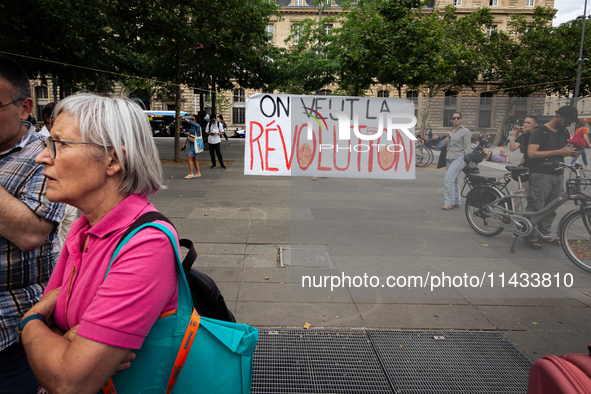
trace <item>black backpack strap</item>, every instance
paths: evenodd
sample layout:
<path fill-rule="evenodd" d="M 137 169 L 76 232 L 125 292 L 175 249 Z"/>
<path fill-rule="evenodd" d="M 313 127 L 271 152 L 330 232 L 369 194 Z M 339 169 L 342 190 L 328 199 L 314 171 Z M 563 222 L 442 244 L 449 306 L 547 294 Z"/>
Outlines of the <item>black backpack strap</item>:
<path fill-rule="evenodd" d="M 144 214 L 134 221 L 121 237 L 116 247 L 116 249 L 126 237 L 134 230 L 144 224 L 156 221 L 163 221 L 169 224 L 174 228 L 173 223 L 164 215 L 157 211 L 152 211 Z M 180 239 L 179 242 L 180 246 L 187 248 L 189 251 L 182 263 L 184 271 L 190 270 L 197 257 L 197 255 L 192 241 L 187 239 Z"/>
<path fill-rule="evenodd" d="M 194 248 L 194 244 L 191 240 L 187 239 L 181 239 L 179 240 L 180 246 L 187 248 L 189 250 L 186 256 L 183 260 L 182 265 L 185 272 L 186 272 L 192 269 L 191 268 L 197 257 L 197 254 Z"/>

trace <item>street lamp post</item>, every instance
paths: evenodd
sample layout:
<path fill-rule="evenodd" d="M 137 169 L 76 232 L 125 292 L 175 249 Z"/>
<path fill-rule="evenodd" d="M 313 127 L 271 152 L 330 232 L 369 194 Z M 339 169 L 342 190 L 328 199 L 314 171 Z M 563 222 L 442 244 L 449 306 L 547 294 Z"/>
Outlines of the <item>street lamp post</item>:
<path fill-rule="evenodd" d="M 318 26 L 319 24 L 319 29 L 321 28 L 321 24 L 322 8 L 322 4 L 318 11 L 317 11 L 319 15 L 319 19 Z M 320 37 L 319 35 L 318 42 L 318 49 L 317 51 L 319 56 L 321 56 L 320 52 L 321 50 L 321 46 Z M 318 95 L 320 95 L 320 87 L 318 87 L 317 94 Z M 320 77 L 319 75 L 319 79 L 320 81 Z"/>
<path fill-rule="evenodd" d="M 578 102 L 580 91 L 580 82 L 582 69 L 583 55 L 584 44 L 585 30 L 586 18 L 587 20 L 586 12 L 587 0 L 585 0 L 584 10 L 582 18 L 583 20 L 582 33 L 581 37 L 580 50 L 578 61 L 578 65 L 576 81 L 575 88 L 573 104 L 576 108 Z"/>

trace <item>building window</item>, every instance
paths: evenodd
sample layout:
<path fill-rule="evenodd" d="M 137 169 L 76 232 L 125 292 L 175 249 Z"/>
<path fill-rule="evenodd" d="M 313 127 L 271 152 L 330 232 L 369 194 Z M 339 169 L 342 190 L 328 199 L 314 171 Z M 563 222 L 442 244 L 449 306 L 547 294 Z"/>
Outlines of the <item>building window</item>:
<path fill-rule="evenodd" d="M 480 94 L 480 104 L 481 106 L 485 105 L 488 106 L 492 106 L 492 102 L 493 94 L 492 92 L 485 92 Z"/>
<path fill-rule="evenodd" d="M 488 38 L 489 37 L 490 37 L 493 31 L 494 31 L 498 28 L 497 27 L 496 25 L 492 25 L 488 27 L 486 33 Z"/>
<path fill-rule="evenodd" d="M 203 94 L 204 106 L 207 107 L 212 107 L 212 96 L 211 91 L 204 91 Z"/>
<path fill-rule="evenodd" d="M 332 31 L 333 25 L 331 24 L 325 24 L 324 27 L 324 34 L 326 35 L 330 35 Z"/>
<path fill-rule="evenodd" d="M 493 99 L 493 92 L 484 92 L 480 94 L 480 102 L 478 123 L 478 127 L 485 128 L 489 128 L 491 125 L 492 103 Z"/>
<path fill-rule="evenodd" d="M 42 113 L 43 109 L 45 105 L 43 104 L 37 104 L 35 113 L 36 119 L 38 122 L 42 122 L 44 121 Z"/>
<path fill-rule="evenodd" d="M 299 7 L 307 5 L 305 3 L 305 0 L 294 0 L 294 6 L 299 6 Z"/>
<path fill-rule="evenodd" d="M 458 92 L 454 91 L 445 91 L 444 111 L 443 126 L 445 127 L 451 125 L 451 118 L 453 113 L 457 111 Z"/>
<path fill-rule="evenodd" d="M 534 7 L 535 5 L 535 0 L 526 0 L 526 6 L 529 7 Z"/>
<path fill-rule="evenodd" d="M 233 92 L 233 102 L 236 103 L 241 102 L 241 103 L 245 102 L 245 91 L 242 89 L 235 89 Z"/>
<path fill-rule="evenodd" d="M 406 98 L 409 100 L 413 101 L 415 104 L 418 103 L 418 92 L 416 91 L 408 91 L 406 95 Z"/>
<path fill-rule="evenodd" d="M 70 88 L 72 87 L 68 88 L 64 88 L 64 95 L 62 96 L 67 97 L 74 94 L 75 93 L 74 88 Z"/>
<path fill-rule="evenodd" d="M 302 28 L 300 24 L 293 24 L 291 29 L 292 31 L 292 39 L 293 43 L 298 43 L 301 36 L 301 30 Z"/>
<path fill-rule="evenodd" d="M 175 111 L 176 109 L 176 105 L 174 104 L 166 104 L 167 106 L 167 110 L 170 111 Z"/>
<path fill-rule="evenodd" d="M 41 122 L 43 119 L 42 115 L 42 111 L 45 105 L 49 103 L 48 96 L 48 91 L 47 87 L 43 86 L 35 86 L 36 115 L 36 119 Z"/>
<path fill-rule="evenodd" d="M 462 0 L 454 0 L 453 4 L 455 5 L 453 6 L 461 6 L 462 4 Z"/>
<path fill-rule="evenodd" d="M 453 106 L 455 111 L 455 107 L 457 106 L 457 99 L 458 93 L 455 91 L 446 91 L 445 94 L 445 106 L 447 107 L 449 106 Z"/>
<path fill-rule="evenodd" d="M 385 97 L 385 98 L 389 97 L 389 91 L 385 90 L 381 90 L 377 92 L 377 97 Z"/>
<path fill-rule="evenodd" d="M 490 0 L 489 5 L 492 6 L 498 6 L 498 0 Z"/>
<path fill-rule="evenodd" d="M 266 30 L 268 36 L 268 40 L 271 42 L 275 41 L 274 40 L 274 25 L 272 24 L 268 24 Z"/>
<path fill-rule="evenodd" d="M 406 98 L 411 101 L 413 102 L 414 107 L 414 111 L 415 117 L 418 117 L 418 92 L 416 91 L 408 91 L 406 94 Z"/>
<path fill-rule="evenodd" d="M 39 86 L 35 87 L 35 95 L 37 99 L 48 99 L 48 91 L 47 87 L 43 86 Z"/>
<path fill-rule="evenodd" d="M 245 108 L 243 107 L 235 107 L 233 108 L 233 112 L 232 123 L 235 124 L 245 124 Z"/>
<path fill-rule="evenodd" d="M 332 94 L 332 91 L 328 89 L 323 89 L 318 92 L 318 95 L 323 96 L 328 96 Z"/>
<path fill-rule="evenodd" d="M 521 120 L 525 118 L 528 114 L 527 106 L 528 102 L 528 101 L 527 97 L 520 97 L 515 104 L 514 111 L 514 115 L 517 119 Z"/>

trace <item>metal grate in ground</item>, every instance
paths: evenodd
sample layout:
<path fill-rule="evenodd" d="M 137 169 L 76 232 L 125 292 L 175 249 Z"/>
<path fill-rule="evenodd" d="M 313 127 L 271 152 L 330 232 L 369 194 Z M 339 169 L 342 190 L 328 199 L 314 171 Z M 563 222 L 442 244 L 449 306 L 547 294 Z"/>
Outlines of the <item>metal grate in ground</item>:
<path fill-rule="evenodd" d="M 526 393 L 530 366 L 530 360 L 524 355 L 499 332 L 453 331 L 390 331 L 370 330 L 369 335 L 397 393 Z"/>
<path fill-rule="evenodd" d="M 527 382 L 531 361 L 499 332 L 396 330 L 311 329 L 267 329 L 260 329 L 259 342 L 254 354 L 254 369 L 252 393 L 459 393 L 527 393 Z"/>
<path fill-rule="evenodd" d="M 254 371 L 252 393 L 393 393 L 365 331 L 361 330 L 345 330 L 261 329 L 259 333 L 259 341 L 253 357 Z"/>

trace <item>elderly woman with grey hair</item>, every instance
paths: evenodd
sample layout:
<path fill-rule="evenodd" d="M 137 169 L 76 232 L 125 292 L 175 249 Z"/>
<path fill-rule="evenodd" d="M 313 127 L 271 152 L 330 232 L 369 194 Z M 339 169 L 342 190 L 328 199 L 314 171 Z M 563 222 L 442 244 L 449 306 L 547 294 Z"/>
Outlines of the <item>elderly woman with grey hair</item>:
<path fill-rule="evenodd" d="M 177 310 L 177 273 L 173 247 L 166 235 L 157 229 L 147 228 L 135 235 L 121 250 L 106 274 L 112 255 L 121 236 L 138 217 L 155 209 L 146 198 L 162 188 L 162 171 L 148 120 L 137 105 L 126 99 L 83 94 L 68 97 L 57 105 L 54 113 L 55 121 L 45 148 L 35 160 L 44 166 L 47 185 L 47 198 L 51 201 L 68 203 L 84 213 L 73 225 L 42 299 L 24 316 L 20 326 L 20 332 L 30 365 L 41 385 L 51 393 L 96 393 L 115 372 L 129 367 L 135 356 L 132 350 L 140 348 L 151 327 L 161 314 Z M 169 229 L 176 235 L 173 227 L 163 222 Z"/>

